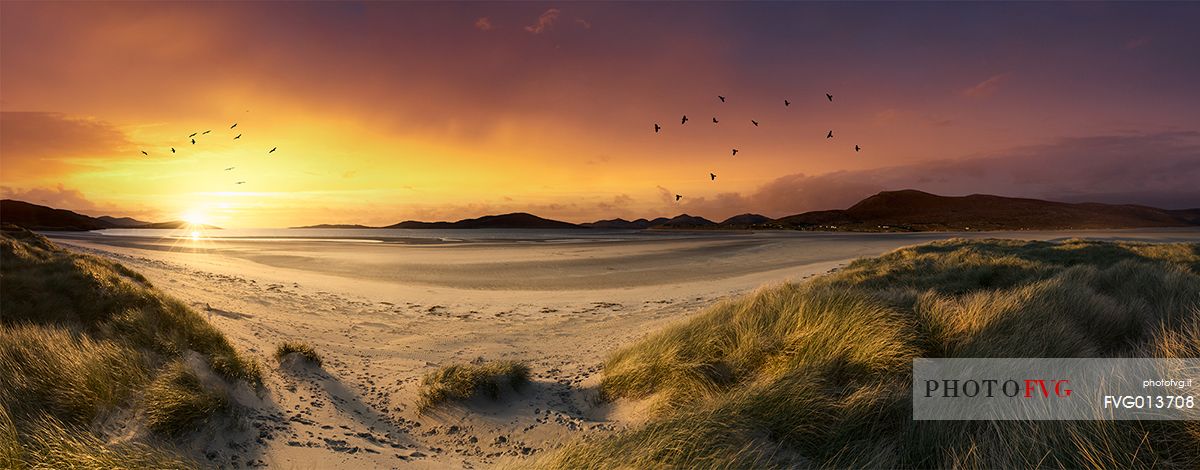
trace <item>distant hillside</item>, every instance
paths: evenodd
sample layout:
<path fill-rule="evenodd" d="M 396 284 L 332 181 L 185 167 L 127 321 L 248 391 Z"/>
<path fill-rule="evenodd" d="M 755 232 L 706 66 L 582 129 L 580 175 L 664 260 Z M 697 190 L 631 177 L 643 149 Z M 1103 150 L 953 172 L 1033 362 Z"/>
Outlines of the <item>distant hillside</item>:
<path fill-rule="evenodd" d="M 128 217 L 123 217 L 119 218 L 108 216 L 99 216 L 97 219 L 114 227 L 129 228 L 137 227 L 152 224 L 149 222 L 142 221 Z"/>
<path fill-rule="evenodd" d="M 649 228 L 653 222 L 643 218 L 632 221 L 625 220 L 625 219 L 618 218 L 616 219 L 602 220 L 594 222 L 579 224 L 583 227 L 602 229 L 642 229 Z M 662 218 L 659 222 L 664 222 L 668 219 Z"/>
<path fill-rule="evenodd" d="M 141 228 L 176 229 L 191 226 L 187 222 L 177 221 L 154 223 L 145 222 L 126 217 L 116 218 L 108 216 L 92 217 L 67 210 L 48 207 L 10 199 L 0 200 L 0 221 L 33 230 L 51 231 L 56 230 L 79 231 L 119 228 Z M 211 229 L 219 229 L 219 227 L 204 225 L 198 228 Z"/>
<path fill-rule="evenodd" d="M 773 221 L 771 218 L 758 214 L 747 213 L 731 217 L 719 223 L 718 225 L 725 228 L 749 228 L 761 226 L 769 223 Z"/>
<path fill-rule="evenodd" d="M 1032 199 L 982 195 L 955 197 L 940 196 L 915 190 L 882 192 L 867 198 L 845 210 L 816 211 L 776 219 L 773 224 L 781 228 L 820 230 L 873 231 L 886 230 L 913 231 L 976 230 L 1045 230 L 1191 226 L 1200 221 L 1200 210 L 1167 210 L 1135 205 L 1116 205 L 1092 203 L 1064 203 Z"/>
<path fill-rule="evenodd" d="M 585 228 L 575 224 L 542 218 L 528 213 L 513 213 L 509 214 L 487 216 L 471 219 L 466 219 L 455 222 L 433 222 L 405 221 L 383 228 L 428 229 L 568 229 Z"/>
<path fill-rule="evenodd" d="M 0 221 L 33 230 L 71 230 L 75 231 L 103 229 L 116 227 L 110 223 L 96 218 L 66 210 L 53 208 L 10 199 L 0 200 Z"/>
<path fill-rule="evenodd" d="M 683 229 L 706 228 L 713 227 L 718 224 L 702 217 L 692 216 L 686 214 L 682 214 L 663 222 L 655 225 L 651 228 Z"/>
<path fill-rule="evenodd" d="M 379 227 L 374 227 L 356 224 L 320 224 L 316 225 L 292 227 L 288 227 L 291 229 L 366 229 L 377 228 Z"/>
<path fill-rule="evenodd" d="M 221 228 L 210 225 L 200 225 L 194 224 L 184 221 L 167 221 L 169 222 L 149 223 L 140 226 L 128 227 L 122 227 L 125 228 L 150 229 L 171 229 L 192 228 L 196 228 L 208 230 L 217 230 Z"/>

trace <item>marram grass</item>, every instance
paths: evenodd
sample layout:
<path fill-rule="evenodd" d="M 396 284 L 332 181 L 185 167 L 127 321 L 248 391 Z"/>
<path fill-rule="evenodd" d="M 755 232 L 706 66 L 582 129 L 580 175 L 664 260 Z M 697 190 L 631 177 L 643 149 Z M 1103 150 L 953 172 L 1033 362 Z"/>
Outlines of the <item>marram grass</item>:
<path fill-rule="evenodd" d="M 277 347 L 274 355 L 277 361 L 283 361 L 288 355 L 295 354 L 302 358 L 305 361 L 318 367 L 322 365 L 323 361 L 320 355 L 313 346 L 304 342 L 292 340 L 280 343 Z"/>
<path fill-rule="evenodd" d="M 613 354 L 606 363 L 600 392 L 607 398 L 653 400 L 649 420 L 625 431 L 573 441 L 531 463 L 540 468 L 1139 468 L 1200 468 L 1200 423 L 1184 421 L 1136 422 L 1129 421 L 999 422 L 912 421 L 911 416 L 911 360 L 915 357 L 1200 357 L 1200 244 L 1151 244 L 1084 241 L 1042 242 L 956 239 L 894 250 L 880 257 L 855 261 L 841 271 L 800 284 L 783 284 L 715 305 L 698 315 Z"/>
<path fill-rule="evenodd" d="M 143 276 L 107 259 L 69 252 L 28 231 L 6 227 L 0 233 L 0 427 L 0 468 L 188 468 L 194 464 L 168 450 L 137 442 L 110 445 L 89 426 L 111 414 L 128 409 L 155 436 L 164 439 L 180 436 L 229 410 L 229 383 L 243 380 L 255 387 L 261 383 L 261 365 L 237 352 L 219 331 L 182 303 L 155 290 Z M 217 383 L 201 383 L 198 373 L 210 375 Z M 184 363 L 188 355 L 199 360 Z"/>
<path fill-rule="evenodd" d="M 419 390 L 420 408 L 424 410 L 449 401 L 463 401 L 481 397 L 497 399 L 504 390 L 518 390 L 529 383 L 530 368 L 525 363 L 511 361 L 481 361 L 476 363 L 451 365 L 440 368 L 428 374 L 424 377 Z"/>

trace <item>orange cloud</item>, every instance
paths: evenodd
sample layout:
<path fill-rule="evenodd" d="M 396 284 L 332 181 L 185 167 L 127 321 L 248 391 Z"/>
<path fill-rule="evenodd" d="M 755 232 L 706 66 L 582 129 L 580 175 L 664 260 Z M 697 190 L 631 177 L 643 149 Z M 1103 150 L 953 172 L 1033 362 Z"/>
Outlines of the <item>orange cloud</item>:
<path fill-rule="evenodd" d="M 82 192 L 74 189 L 66 189 L 61 183 L 53 188 L 35 188 L 22 190 L 0 185 L 0 197 L 7 199 L 14 199 L 57 208 L 61 208 L 88 213 L 93 213 L 99 208 L 96 204 L 84 196 Z"/>
<path fill-rule="evenodd" d="M 133 144 L 124 132 L 108 122 L 89 118 L 70 117 L 60 113 L 42 112 L 0 112 L 0 168 L 5 173 L 4 180 L 36 178 L 86 166 L 89 160 L 97 164 L 115 154 L 134 151 Z"/>
<path fill-rule="evenodd" d="M 962 90 L 960 93 L 964 96 L 975 98 L 991 96 L 999 89 L 1000 85 L 1008 79 L 1010 73 L 1003 73 L 991 77 L 971 87 Z"/>
<path fill-rule="evenodd" d="M 473 24 L 476 28 L 482 31 L 488 31 L 494 29 L 490 19 L 487 17 L 481 17 Z"/>
<path fill-rule="evenodd" d="M 525 27 L 525 30 L 534 34 L 540 34 L 555 23 L 560 15 L 560 10 L 554 8 L 550 8 L 541 14 L 538 19 L 536 24 Z"/>

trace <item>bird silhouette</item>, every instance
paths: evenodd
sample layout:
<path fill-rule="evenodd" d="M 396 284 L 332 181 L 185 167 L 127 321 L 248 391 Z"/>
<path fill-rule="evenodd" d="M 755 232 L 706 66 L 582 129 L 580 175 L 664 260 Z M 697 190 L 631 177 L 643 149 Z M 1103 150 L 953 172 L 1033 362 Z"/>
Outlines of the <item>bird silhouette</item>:
<path fill-rule="evenodd" d="M 236 167 L 229 167 L 224 169 L 226 170 L 224 171 L 229 171 L 234 169 Z"/>
<path fill-rule="evenodd" d="M 831 103 L 833 100 L 833 95 L 826 93 L 827 98 Z"/>
<path fill-rule="evenodd" d="M 733 150 L 732 148 L 732 156 L 736 156 L 738 149 L 734 148 Z"/>
<path fill-rule="evenodd" d="M 857 152 L 861 150 L 861 147 L 857 145 L 855 145 L 855 151 Z"/>
<path fill-rule="evenodd" d="M 784 102 L 785 107 L 790 106 L 790 104 L 789 100 L 785 99 Z"/>
<path fill-rule="evenodd" d="M 235 183 L 239 185 L 241 184 L 243 184 L 246 182 L 244 181 L 239 181 Z"/>
<path fill-rule="evenodd" d="M 827 135 L 827 139 L 833 137 L 833 133 L 832 130 L 830 130 Z"/>
<path fill-rule="evenodd" d="M 235 139 L 233 140 L 239 139 L 242 135 L 243 134 L 239 134 L 233 138 Z"/>
<path fill-rule="evenodd" d="M 173 154 L 177 152 L 176 151 L 175 148 L 171 147 L 170 149 Z"/>
<path fill-rule="evenodd" d="M 146 151 L 142 150 L 141 152 L 143 155 L 147 155 L 148 157 L 148 153 Z"/>
<path fill-rule="evenodd" d="M 686 123 L 688 120 L 688 119 L 686 115 L 683 115 L 681 121 L 681 125 Z"/>
<path fill-rule="evenodd" d="M 675 200 L 678 201 L 682 198 L 682 196 L 678 194 L 675 195 Z"/>
<path fill-rule="evenodd" d="M 189 135 L 189 138 L 193 137 L 197 135 L 197 133 L 191 133 L 193 134 Z"/>
<path fill-rule="evenodd" d="M 196 142 L 194 138 L 191 139 L 191 144 L 193 144 L 193 146 Z"/>
<path fill-rule="evenodd" d="M 716 176 L 714 173 L 710 173 L 710 176 L 711 180 L 715 180 Z"/>
<path fill-rule="evenodd" d="M 273 147 L 268 153 L 274 153 L 272 152 L 276 151 L 277 147 Z"/>
<path fill-rule="evenodd" d="M 760 124 L 755 120 L 751 120 L 752 124 L 757 127 Z"/>
<path fill-rule="evenodd" d="M 713 123 L 717 123 L 719 122 L 717 118 L 715 117 L 713 117 L 712 120 Z"/>
<path fill-rule="evenodd" d="M 211 132 L 211 130 L 207 130 L 203 132 L 202 135 L 207 134 Z"/>
<path fill-rule="evenodd" d="M 235 123 L 229 128 L 231 129 L 236 128 L 238 124 L 236 123 Z"/>
<path fill-rule="evenodd" d="M 658 133 L 660 132 L 661 128 L 661 126 L 657 123 L 655 123 L 654 126 L 655 132 Z"/>
<path fill-rule="evenodd" d="M 725 102 L 726 101 L 726 97 L 724 96 L 718 95 L 718 97 L 721 102 Z"/>

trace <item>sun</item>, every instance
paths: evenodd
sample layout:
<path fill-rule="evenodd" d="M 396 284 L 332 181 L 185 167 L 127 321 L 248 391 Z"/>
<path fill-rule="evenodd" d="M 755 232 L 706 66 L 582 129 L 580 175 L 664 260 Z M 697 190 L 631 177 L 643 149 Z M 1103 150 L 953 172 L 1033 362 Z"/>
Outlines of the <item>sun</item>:
<path fill-rule="evenodd" d="M 193 211 L 185 213 L 181 216 L 181 220 L 190 225 L 196 226 L 205 225 L 207 224 L 207 217 L 203 213 L 196 211 Z"/>

